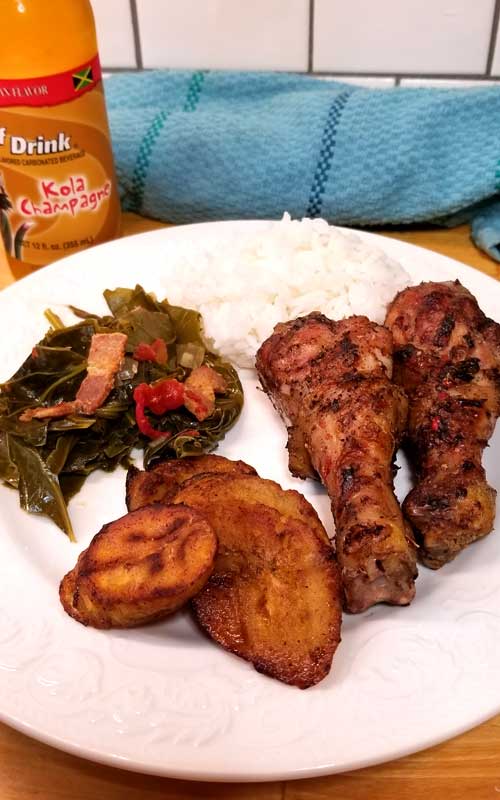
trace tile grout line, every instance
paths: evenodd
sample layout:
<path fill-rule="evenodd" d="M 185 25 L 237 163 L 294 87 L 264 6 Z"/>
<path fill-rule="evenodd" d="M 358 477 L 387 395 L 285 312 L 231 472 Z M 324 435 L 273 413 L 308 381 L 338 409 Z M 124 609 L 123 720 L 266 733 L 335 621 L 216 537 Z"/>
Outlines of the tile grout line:
<path fill-rule="evenodd" d="M 130 67 L 131 66 L 123 67 L 119 67 L 103 66 L 102 69 L 103 72 L 113 74 L 127 72 L 132 72 L 147 71 L 136 66 Z"/>
<path fill-rule="evenodd" d="M 314 0 L 309 0 L 309 20 L 308 43 L 308 73 L 313 73 L 313 60 L 314 38 Z"/>
<path fill-rule="evenodd" d="M 446 74 L 440 73 L 436 74 L 426 73 L 406 73 L 402 74 L 396 73 L 369 73 L 365 72 L 357 73 L 349 71 L 345 72 L 324 71 L 308 72 L 292 70 L 289 74 L 300 75 L 304 75 L 309 74 L 314 77 L 328 77 L 341 79 L 342 77 L 375 79 L 384 78 L 394 79 L 396 85 L 400 85 L 402 80 L 411 79 L 417 79 L 433 81 L 436 80 L 449 80 L 450 82 L 468 80 L 478 83 L 489 81 L 496 83 L 500 83 L 500 76 L 481 74 Z M 103 66 L 103 71 L 109 73 L 134 72 L 144 71 L 145 72 L 152 71 L 153 68 L 138 67 Z M 280 74 L 283 72 L 277 69 L 275 74 Z M 252 70 L 257 72 L 260 70 Z"/>
<path fill-rule="evenodd" d="M 401 85 L 401 80 L 412 79 L 418 79 L 431 81 L 440 80 L 447 80 L 451 82 L 469 80 L 478 84 L 489 81 L 500 85 L 500 76 L 481 74 L 450 74 L 408 73 L 404 74 L 392 73 L 370 73 L 338 72 L 320 71 L 308 73 L 308 72 L 291 70 L 289 74 L 300 75 L 304 75 L 308 74 L 313 77 L 350 78 L 371 79 L 388 78 L 394 80 L 396 86 Z M 110 74 L 126 72 L 145 72 L 152 71 L 153 68 L 138 67 L 132 67 L 102 66 L 103 71 Z M 277 70 L 275 74 L 281 74 L 281 71 Z M 252 70 L 257 72 L 260 70 Z"/>
<path fill-rule="evenodd" d="M 134 44 L 135 49 L 136 65 L 136 69 L 142 69 L 143 67 L 142 49 L 141 47 L 140 32 L 138 16 L 136 0 L 129 0 L 130 4 L 130 9 L 132 21 Z"/>
<path fill-rule="evenodd" d="M 362 72 L 358 73 L 351 71 L 341 71 L 327 70 L 323 71 L 313 71 L 312 75 L 325 77 L 334 76 L 345 76 L 369 78 L 392 78 L 401 80 L 409 78 L 413 78 L 435 80 L 472 80 L 478 82 L 489 79 L 500 79 L 500 76 L 494 76 L 483 73 L 422 73 L 416 72 L 412 73 L 382 72 Z"/>
<path fill-rule="evenodd" d="M 491 76 L 491 72 L 493 60 L 495 53 L 497 35 L 499 26 L 500 8 L 500 0 L 496 0 L 493 16 L 490 40 L 487 58 L 486 73 L 487 76 Z"/>

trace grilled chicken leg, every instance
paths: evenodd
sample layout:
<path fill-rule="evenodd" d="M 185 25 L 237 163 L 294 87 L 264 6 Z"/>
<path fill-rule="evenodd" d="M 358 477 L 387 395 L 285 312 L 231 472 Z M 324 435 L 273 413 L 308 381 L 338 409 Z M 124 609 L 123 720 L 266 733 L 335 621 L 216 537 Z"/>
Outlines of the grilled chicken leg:
<path fill-rule="evenodd" d="M 403 508 L 418 537 L 422 562 L 431 568 L 438 568 L 455 557 L 468 544 L 490 532 L 494 523 L 496 493 L 487 483 L 481 461 L 482 452 L 492 434 L 500 408 L 500 326 L 485 316 L 471 293 L 457 281 L 444 283 L 425 283 L 406 289 L 397 295 L 387 312 L 386 325 L 392 330 L 395 349 L 395 381 L 407 391 L 410 403 L 408 434 L 410 450 L 415 460 L 418 482 L 406 499 Z"/>
<path fill-rule="evenodd" d="M 392 339 L 387 330 L 361 316 L 334 322 L 319 314 L 314 313 L 291 322 L 279 324 L 257 353 L 256 364 L 261 382 L 288 427 L 289 468 L 293 475 L 319 477 L 330 495 L 336 527 L 336 550 L 342 573 L 345 609 L 359 613 L 378 601 L 401 605 L 409 603 L 413 597 L 416 572 L 414 547 L 393 491 L 393 454 L 406 422 L 407 404 L 404 392 L 390 382 L 392 367 Z"/>

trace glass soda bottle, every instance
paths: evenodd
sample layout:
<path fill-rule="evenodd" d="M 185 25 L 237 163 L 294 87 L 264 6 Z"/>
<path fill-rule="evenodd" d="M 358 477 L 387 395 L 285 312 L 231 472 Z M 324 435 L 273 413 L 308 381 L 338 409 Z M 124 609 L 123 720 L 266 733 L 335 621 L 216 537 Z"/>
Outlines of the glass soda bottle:
<path fill-rule="evenodd" d="M 7 255 L 38 267 L 91 245 L 116 237 L 119 231 L 120 210 L 93 15 L 89 0 L 0 0 L 0 17 L 2 32 L 0 51 L 0 226 Z"/>

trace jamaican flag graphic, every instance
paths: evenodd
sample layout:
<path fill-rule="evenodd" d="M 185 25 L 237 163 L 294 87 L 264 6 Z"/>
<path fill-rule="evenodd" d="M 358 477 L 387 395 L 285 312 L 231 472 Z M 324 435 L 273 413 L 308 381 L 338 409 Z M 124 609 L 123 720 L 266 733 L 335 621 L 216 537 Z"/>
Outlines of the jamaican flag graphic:
<path fill-rule="evenodd" d="M 75 92 L 78 92 L 85 88 L 89 87 L 93 84 L 94 80 L 92 68 L 93 66 L 89 65 L 85 67 L 72 74 L 73 87 Z"/>

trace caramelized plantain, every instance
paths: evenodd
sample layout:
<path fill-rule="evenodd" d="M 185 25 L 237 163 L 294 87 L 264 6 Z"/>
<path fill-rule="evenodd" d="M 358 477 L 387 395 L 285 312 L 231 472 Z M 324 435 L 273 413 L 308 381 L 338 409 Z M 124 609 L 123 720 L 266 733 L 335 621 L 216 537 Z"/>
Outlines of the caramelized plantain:
<path fill-rule="evenodd" d="M 203 587 L 213 568 L 217 549 L 217 538 L 205 516 L 197 510 L 181 505 L 172 506 L 153 504 L 134 511 L 104 526 L 81 555 L 74 569 L 63 578 L 60 587 L 60 600 L 67 613 L 83 624 L 99 628 L 132 627 L 164 617 L 181 607 Z"/>
<path fill-rule="evenodd" d="M 128 510 L 132 511 L 145 505 L 156 502 L 169 503 L 180 485 L 189 478 L 200 473 L 211 473 L 232 472 L 255 475 L 256 471 L 250 466 L 241 461 L 233 461 L 221 456 L 208 454 L 164 461 L 145 471 L 132 467 L 128 470 L 126 482 L 126 502 Z"/>
<path fill-rule="evenodd" d="M 300 688 L 306 688 L 317 683 L 329 673 L 333 655 L 340 640 L 341 610 L 341 590 L 339 573 L 334 553 L 315 511 L 298 492 L 282 490 L 278 484 L 257 477 L 226 474 L 193 478 L 181 487 L 173 502 L 187 504 L 205 514 L 217 534 L 219 547 L 214 570 L 206 585 L 192 601 L 197 620 L 210 636 L 226 649 L 251 662 L 258 671 Z"/>

